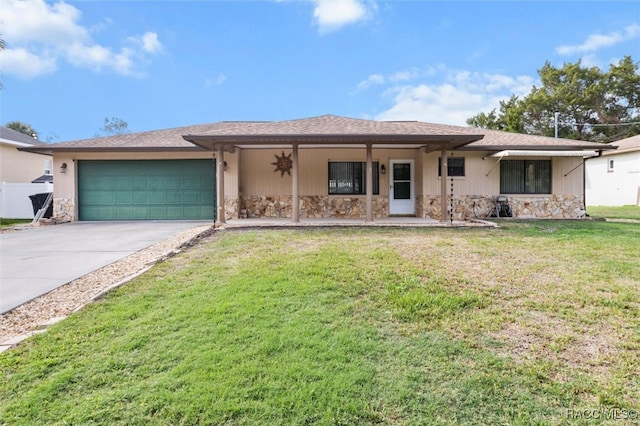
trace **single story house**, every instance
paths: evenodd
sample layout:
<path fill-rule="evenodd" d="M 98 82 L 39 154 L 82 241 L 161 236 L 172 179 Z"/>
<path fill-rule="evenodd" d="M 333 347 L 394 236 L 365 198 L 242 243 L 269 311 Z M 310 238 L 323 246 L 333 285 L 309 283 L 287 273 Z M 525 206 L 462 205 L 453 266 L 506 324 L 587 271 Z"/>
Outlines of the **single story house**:
<path fill-rule="evenodd" d="M 585 165 L 586 191 L 586 206 L 614 206 L 633 205 L 640 206 L 640 134 L 610 144 L 618 149 L 603 152 L 602 156 L 589 158 Z"/>
<path fill-rule="evenodd" d="M 506 198 L 515 217 L 576 218 L 584 212 L 583 158 L 613 147 L 596 143 L 559 139 L 413 121 L 377 121 L 326 115 L 312 118 L 272 122 L 224 122 L 82 140 L 48 145 L 46 149 L 24 148 L 29 150 L 53 154 L 55 182 L 54 217 L 61 220 L 211 219 L 221 223 L 229 219 L 252 218 L 287 218 L 297 222 L 302 218 L 360 218 L 367 221 L 394 216 L 409 216 L 446 220 L 488 216 L 495 208 L 497 196 Z"/>

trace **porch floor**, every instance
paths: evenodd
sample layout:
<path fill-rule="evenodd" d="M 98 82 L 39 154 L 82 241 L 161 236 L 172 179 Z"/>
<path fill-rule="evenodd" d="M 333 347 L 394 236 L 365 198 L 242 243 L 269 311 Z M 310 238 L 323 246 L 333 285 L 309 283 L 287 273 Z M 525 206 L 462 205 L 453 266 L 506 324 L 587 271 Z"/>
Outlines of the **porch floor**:
<path fill-rule="evenodd" d="M 386 218 L 378 218 L 371 222 L 367 222 L 363 219 L 333 218 L 300 218 L 300 221 L 296 223 L 289 218 L 266 218 L 232 219 L 228 220 L 223 224 L 216 223 L 214 227 L 227 229 L 236 228 L 273 228 L 296 227 L 405 227 L 409 228 L 428 227 L 442 227 L 446 228 L 457 227 L 497 227 L 496 223 L 485 220 L 454 221 L 439 222 L 441 221 L 427 218 L 407 217 L 390 217 Z"/>

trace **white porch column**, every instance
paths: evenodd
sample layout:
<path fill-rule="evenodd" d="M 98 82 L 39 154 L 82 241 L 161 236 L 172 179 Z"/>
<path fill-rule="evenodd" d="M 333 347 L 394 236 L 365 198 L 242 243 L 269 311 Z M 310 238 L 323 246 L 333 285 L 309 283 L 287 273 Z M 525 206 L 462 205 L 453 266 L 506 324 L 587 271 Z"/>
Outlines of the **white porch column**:
<path fill-rule="evenodd" d="M 366 222 L 373 222 L 373 173 L 372 150 L 372 145 L 367 143 L 366 148 Z"/>
<path fill-rule="evenodd" d="M 292 149 L 292 221 L 295 223 L 299 222 L 299 187 L 298 148 L 298 144 L 293 144 Z"/>
<path fill-rule="evenodd" d="M 216 223 L 221 224 L 226 223 L 225 212 L 225 206 L 224 175 L 224 150 L 222 145 L 217 145 L 216 159 L 217 163 L 216 168 L 216 209 L 217 207 Z"/>
<path fill-rule="evenodd" d="M 444 147 L 441 151 L 441 218 L 440 222 L 447 222 L 447 184 L 448 170 L 447 155 L 447 151 Z"/>

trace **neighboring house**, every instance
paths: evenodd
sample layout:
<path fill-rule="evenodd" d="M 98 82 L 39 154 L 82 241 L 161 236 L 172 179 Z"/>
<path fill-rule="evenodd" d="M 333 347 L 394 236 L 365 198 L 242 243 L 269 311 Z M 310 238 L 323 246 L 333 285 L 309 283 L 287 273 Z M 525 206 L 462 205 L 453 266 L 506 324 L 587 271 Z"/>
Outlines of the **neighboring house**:
<path fill-rule="evenodd" d="M 51 154 L 42 155 L 37 153 L 19 151 L 18 148 L 40 146 L 47 145 L 34 138 L 6 127 L 0 125 L 0 182 L 17 183 L 28 183 L 44 175 L 51 175 Z"/>
<path fill-rule="evenodd" d="M 604 151 L 601 156 L 591 158 L 586 162 L 585 171 L 586 202 L 588 206 L 612 206 L 635 205 L 640 206 L 640 134 L 632 137 L 609 144 L 618 148 L 613 151 Z"/>
<path fill-rule="evenodd" d="M 26 152 L 19 150 L 25 148 L 46 146 L 47 145 L 29 136 L 6 127 L 0 125 L 0 217 L 9 218 L 33 218 L 33 205 L 28 197 L 33 194 L 52 191 L 52 176 L 51 172 L 52 158 L 50 153 Z"/>
<path fill-rule="evenodd" d="M 583 157 L 612 147 L 602 144 L 411 121 L 384 122 L 326 115 L 312 118 L 274 122 L 224 122 L 60 143 L 24 150 L 51 153 L 54 161 L 53 170 L 56 185 L 54 195 L 54 218 L 65 220 L 212 219 L 218 222 L 239 218 L 289 218 L 295 222 L 303 218 L 359 218 L 369 221 L 390 216 L 411 216 L 448 220 L 452 207 L 454 219 L 488 216 L 495 206 L 496 196 L 506 197 L 515 217 L 576 218 L 584 213 Z M 440 158 L 445 158 L 445 167 L 440 167 Z"/>

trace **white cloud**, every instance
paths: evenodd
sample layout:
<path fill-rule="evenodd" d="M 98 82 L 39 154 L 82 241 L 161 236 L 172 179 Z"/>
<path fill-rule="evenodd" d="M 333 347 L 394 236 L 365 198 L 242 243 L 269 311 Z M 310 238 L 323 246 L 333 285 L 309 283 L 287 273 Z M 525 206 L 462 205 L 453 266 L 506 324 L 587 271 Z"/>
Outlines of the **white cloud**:
<path fill-rule="evenodd" d="M 433 76 L 437 72 L 435 68 L 430 68 L 420 69 L 416 67 L 412 67 L 407 69 L 393 72 L 388 75 L 385 75 L 380 73 L 372 74 L 364 80 L 357 84 L 356 91 L 360 91 L 368 89 L 373 86 L 380 85 L 387 83 L 395 83 L 404 82 L 417 79 L 423 77 Z"/>
<path fill-rule="evenodd" d="M 364 80 L 357 85 L 357 90 L 365 90 L 374 85 L 384 84 L 385 80 L 385 77 L 381 74 L 372 74 L 365 80 Z"/>
<path fill-rule="evenodd" d="M 313 15 L 321 33 L 326 33 L 338 30 L 344 26 L 350 24 L 367 19 L 376 7 L 375 3 L 370 0 L 367 6 L 363 0 L 313 0 L 315 7 Z"/>
<path fill-rule="evenodd" d="M 431 86 L 423 84 L 415 86 L 408 86 L 397 89 L 397 93 L 393 100 L 393 106 L 374 117 L 379 120 L 418 120 L 443 124 L 460 125 L 464 126 L 466 119 L 482 111 L 491 110 L 490 105 L 498 101 L 493 98 L 488 98 L 482 94 L 470 92 L 462 88 L 447 84 Z"/>
<path fill-rule="evenodd" d="M 0 68 L 3 73 L 14 75 L 27 79 L 35 77 L 39 75 L 54 72 L 57 68 L 55 58 L 45 57 L 40 57 L 33 54 L 22 48 L 16 49 L 7 49 L 0 54 Z"/>
<path fill-rule="evenodd" d="M 142 75 L 137 69 L 145 54 L 159 53 L 163 49 L 156 33 L 148 32 L 138 37 L 130 37 L 128 41 L 133 41 L 133 47 L 114 48 L 96 43 L 92 40 L 91 31 L 80 24 L 83 12 L 62 0 L 50 5 L 43 0 L 0 0 L 0 22 L 3 37 L 7 45 L 7 49 L 2 55 L 1 69 L 3 73 L 16 75 L 25 78 L 31 78 L 56 71 L 58 61 L 65 61 L 75 66 L 90 69 L 95 71 L 110 70 L 119 74 L 130 76 L 138 76 Z"/>
<path fill-rule="evenodd" d="M 636 38 L 640 38 L 640 25 L 633 24 L 626 27 L 621 31 L 614 32 L 607 34 L 593 34 L 587 37 L 584 43 L 577 45 L 563 45 L 556 48 L 556 53 L 563 55 L 568 55 L 592 52 L 602 48 L 609 47 L 622 42 Z"/>
<path fill-rule="evenodd" d="M 426 80 L 414 85 L 396 85 L 386 89 L 383 95 L 391 98 L 391 106 L 374 118 L 381 120 L 416 120 L 446 124 L 465 126 L 467 119 L 481 112 L 487 112 L 499 106 L 499 101 L 508 99 L 512 94 L 522 96 L 529 93 L 534 82 L 533 77 L 524 76 L 512 77 L 499 74 L 480 73 L 463 70 L 451 70 L 441 65 L 436 68 L 429 68 L 427 73 L 417 73 L 419 78 Z"/>
<path fill-rule="evenodd" d="M 103 69 L 111 69 L 120 74 L 125 75 L 139 75 L 134 72 L 136 52 L 128 48 L 122 48 L 119 52 L 115 52 L 109 49 L 99 45 L 87 45 L 80 43 L 73 43 L 66 48 L 67 60 L 72 64 L 76 66 L 91 69 L 95 71 L 100 71 Z"/>
<path fill-rule="evenodd" d="M 0 0 L 2 33 L 6 41 L 17 44 L 35 42 L 60 45 L 64 43 L 80 40 L 84 42 L 88 37 L 88 31 L 76 23 L 81 17 L 81 12 L 73 6 L 60 1 L 50 6 L 44 0 Z"/>
<path fill-rule="evenodd" d="M 411 68 L 407 70 L 398 71 L 394 73 L 389 76 L 389 80 L 393 82 L 406 81 L 417 78 L 419 76 L 419 72 L 417 68 Z"/>
<path fill-rule="evenodd" d="M 216 84 L 219 85 L 223 84 L 227 79 L 227 78 L 223 73 L 219 73 L 217 77 L 216 78 Z"/>
<path fill-rule="evenodd" d="M 157 53 L 162 51 L 163 47 L 161 43 L 159 42 L 157 33 L 153 32 L 147 32 L 142 36 L 143 50 L 149 53 Z"/>

